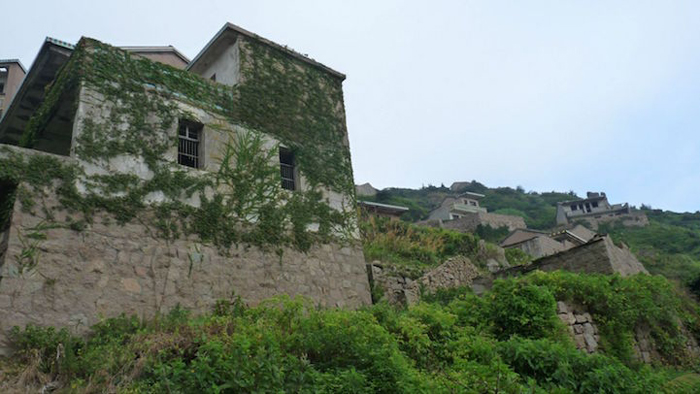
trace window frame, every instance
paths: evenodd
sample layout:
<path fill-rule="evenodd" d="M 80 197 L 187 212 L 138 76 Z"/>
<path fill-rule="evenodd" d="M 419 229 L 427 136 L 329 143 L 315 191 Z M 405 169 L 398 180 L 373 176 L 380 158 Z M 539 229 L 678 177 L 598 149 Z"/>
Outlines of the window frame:
<path fill-rule="evenodd" d="M 185 166 L 190 168 L 199 169 L 203 168 L 204 162 L 203 157 L 204 125 L 198 122 L 182 118 L 178 120 L 177 135 L 178 140 L 177 149 L 177 161 L 179 165 Z M 185 134 L 181 134 L 184 128 Z"/>

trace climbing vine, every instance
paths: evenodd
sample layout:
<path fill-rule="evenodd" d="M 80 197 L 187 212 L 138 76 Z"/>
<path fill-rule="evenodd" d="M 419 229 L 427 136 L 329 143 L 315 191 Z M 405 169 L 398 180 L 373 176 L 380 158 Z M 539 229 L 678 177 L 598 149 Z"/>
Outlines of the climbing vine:
<path fill-rule="evenodd" d="M 22 146 L 33 147 L 61 101 L 75 97 L 76 102 L 86 103 L 73 153 L 84 165 L 68 164 L 54 158 L 38 156 L 26 159 L 14 153 L 0 160 L 0 177 L 23 182 L 31 189 L 21 201 L 24 209 L 32 209 L 48 185 L 54 187 L 62 207 L 81 216 L 66 225 L 79 231 L 91 223 L 97 211 L 109 212 L 118 223 L 137 219 L 154 228 L 160 237 L 174 239 L 184 234 L 194 234 L 225 249 L 239 243 L 278 248 L 287 244 L 304 251 L 317 242 L 343 241 L 354 228 L 353 209 L 332 209 L 324 198 L 323 189 L 333 190 L 348 196 L 354 196 L 349 154 L 346 144 L 341 82 L 312 67 L 300 67 L 283 53 L 253 42 L 241 42 L 243 82 L 233 87 L 213 83 L 194 74 L 130 55 L 126 52 L 91 39 L 83 39 L 48 91 L 45 101 L 29 122 L 21 141 Z M 176 124 L 179 118 L 201 122 L 191 108 L 204 111 L 216 120 L 204 126 L 221 140 L 217 172 L 190 170 L 167 159 L 177 148 Z M 303 191 L 290 192 L 282 190 L 275 158 L 277 147 L 270 147 L 265 134 L 273 137 L 293 150 L 300 171 L 310 186 Z M 125 162 L 140 171 L 107 171 L 113 162 Z M 42 173 L 36 162 L 54 160 L 52 170 Z M 67 95 L 81 85 L 80 94 Z"/>

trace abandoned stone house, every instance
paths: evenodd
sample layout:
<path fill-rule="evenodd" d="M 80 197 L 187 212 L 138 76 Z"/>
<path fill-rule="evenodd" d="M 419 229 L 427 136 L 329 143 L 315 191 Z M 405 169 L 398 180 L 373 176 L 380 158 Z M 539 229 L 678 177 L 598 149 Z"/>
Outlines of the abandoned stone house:
<path fill-rule="evenodd" d="M 124 313 L 150 317 L 178 305 L 197 311 L 206 311 L 218 300 L 238 296 L 250 304 L 278 294 L 303 295 L 320 305 L 355 308 L 371 302 L 363 254 L 358 241 L 357 220 L 342 89 L 344 75 L 298 53 L 231 24 L 226 24 L 184 70 L 85 37 L 74 47 L 47 40 L 0 126 L 0 312 L 0 352 L 9 351 L 6 335 L 11 326 L 33 323 L 85 330 L 100 319 Z"/>
<path fill-rule="evenodd" d="M 480 200 L 485 196 L 482 194 L 469 192 L 465 192 L 458 195 L 445 197 L 439 206 L 430 212 L 428 219 L 421 223 L 428 225 L 445 228 L 463 232 L 475 232 L 479 226 L 489 226 L 495 229 L 505 227 L 510 231 L 521 228 L 526 228 L 526 225 L 522 217 L 517 216 L 489 213 L 486 208 L 480 206 Z"/>
<path fill-rule="evenodd" d="M 621 204 L 609 204 L 605 192 L 587 192 L 587 198 L 578 200 L 557 202 L 556 221 L 557 225 L 566 225 L 579 221 L 588 223 L 592 228 L 597 229 L 599 223 L 620 220 L 624 221 L 626 225 L 635 226 L 633 225 L 642 226 L 649 224 L 645 214 L 637 211 L 633 211 L 627 203 Z"/>
<path fill-rule="evenodd" d="M 358 206 L 362 215 L 383 218 L 388 218 L 389 220 L 396 221 L 400 219 L 401 215 L 409 211 L 408 207 L 394 205 L 368 201 L 358 200 Z"/>
<path fill-rule="evenodd" d="M 509 234 L 499 245 L 504 248 L 518 248 L 533 257 L 538 258 L 553 254 L 579 246 L 584 244 L 594 237 L 595 233 L 581 225 L 577 225 L 572 228 L 559 231 L 554 233 L 543 231 L 528 229 L 517 229 Z"/>

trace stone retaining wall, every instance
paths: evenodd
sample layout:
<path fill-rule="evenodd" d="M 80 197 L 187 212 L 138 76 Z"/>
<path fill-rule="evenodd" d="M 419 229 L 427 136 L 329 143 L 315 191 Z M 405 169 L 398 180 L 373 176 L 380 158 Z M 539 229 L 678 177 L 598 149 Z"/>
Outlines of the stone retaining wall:
<path fill-rule="evenodd" d="M 415 280 L 402 276 L 388 266 L 384 266 L 378 261 L 369 264 L 368 269 L 373 286 L 377 286 L 382 289 L 384 296 L 390 304 L 410 305 L 416 303 L 420 297 L 421 288 L 428 293 L 433 293 L 439 289 L 471 285 L 473 279 L 479 275 L 477 268 L 472 263 L 468 257 L 458 256 L 449 259 L 444 263 L 426 273 L 420 278 Z"/>
<path fill-rule="evenodd" d="M 599 339 L 598 330 L 590 314 L 580 307 L 576 307 L 570 306 L 561 301 L 557 301 L 557 312 L 559 317 L 567 327 L 578 349 L 591 353 L 597 351 Z"/>
<path fill-rule="evenodd" d="M 17 201 L 9 233 L 6 257 L 0 264 L 0 354 L 10 351 L 6 335 L 11 326 L 24 326 L 29 323 L 71 328 L 79 334 L 104 317 L 112 317 L 124 313 L 150 317 L 169 310 L 178 304 L 196 312 L 208 311 L 218 299 L 230 298 L 234 292 L 250 305 L 277 294 L 303 295 L 323 306 L 355 308 L 371 303 L 368 278 L 361 246 L 319 245 L 305 253 L 286 248 L 281 256 L 272 251 L 266 253 L 255 247 L 234 248 L 223 253 L 215 247 L 202 244 L 197 238 L 180 239 L 170 242 L 154 236 L 153 230 L 138 223 L 119 224 L 97 214 L 93 223 L 81 232 L 64 227 L 41 230 L 44 239 L 31 239 L 24 236 L 46 222 L 39 212 L 35 215 L 21 211 Z M 16 257 L 30 249 L 34 251 L 37 266 L 19 262 Z M 53 214 L 62 223 L 65 213 L 57 210 Z"/>

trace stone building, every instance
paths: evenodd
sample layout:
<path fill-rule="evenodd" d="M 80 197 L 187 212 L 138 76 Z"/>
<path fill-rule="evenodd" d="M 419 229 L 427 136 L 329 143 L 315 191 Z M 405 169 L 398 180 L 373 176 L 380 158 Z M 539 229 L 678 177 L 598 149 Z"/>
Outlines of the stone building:
<path fill-rule="evenodd" d="M 595 236 L 595 233 L 581 225 L 577 225 L 571 229 L 563 230 L 553 233 L 542 231 L 527 229 L 518 229 L 510 233 L 499 245 L 504 248 L 517 248 L 536 258 L 547 256 L 585 244 Z"/>
<path fill-rule="evenodd" d="M 560 202 L 557 203 L 556 221 L 558 225 L 567 225 L 577 221 L 583 221 L 588 223 L 592 228 L 597 229 L 599 223 L 611 221 L 622 220 L 626 226 L 643 226 L 648 224 L 648 220 L 644 214 L 640 212 L 632 210 L 627 203 L 621 204 L 610 204 L 604 192 L 587 192 L 587 198 L 579 200 Z"/>
<path fill-rule="evenodd" d="M 179 70 L 85 37 L 73 49 L 47 41 L 14 101 L 18 105 L 0 124 L 0 317 L 0 352 L 10 351 L 5 335 L 12 326 L 32 323 L 74 328 L 79 333 L 102 318 L 124 313 L 150 317 L 178 305 L 200 312 L 209 310 L 216 301 L 238 295 L 251 304 L 278 294 L 305 295 L 320 305 L 356 308 L 371 302 L 365 263 L 359 238 L 342 90 L 343 74 L 232 24 L 226 24 L 185 70 Z"/>
<path fill-rule="evenodd" d="M 642 263 L 634 256 L 626 245 L 616 246 L 608 235 L 597 235 L 586 243 L 554 254 L 543 257 L 526 266 L 518 266 L 498 272 L 497 276 L 507 277 L 524 274 L 535 270 L 550 271 L 560 270 L 583 273 L 618 274 L 626 276 L 642 273 L 648 273 Z"/>
<path fill-rule="evenodd" d="M 485 196 L 482 194 L 470 192 L 466 192 L 453 197 L 446 197 L 437 208 L 430 212 L 428 219 L 421 224 L 450 229 L 462 232 L 475 232 L 479 226 L 489 226 L 495 229 L 505 227 L 511 231 L 517 229 L 525 229 L 526 225 L 522 217 L 516 216 L 489 213 L 486 208 L 480 206 L 480 200 Z"/>
<path fill-rule="evenodd" d="M 26 70 L 22 64 L 18 59 L 0 59 L 0 119 L 9 105 L 26 74 Z"/>

